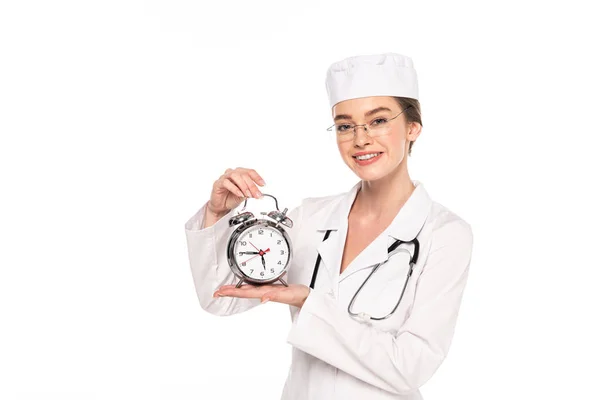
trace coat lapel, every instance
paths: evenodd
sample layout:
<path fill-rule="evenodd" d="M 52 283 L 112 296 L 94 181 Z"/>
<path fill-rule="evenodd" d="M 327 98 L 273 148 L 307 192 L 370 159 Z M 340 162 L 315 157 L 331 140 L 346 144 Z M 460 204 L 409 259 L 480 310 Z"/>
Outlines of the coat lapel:
<path fill-rule="evenodd" d="M 340 276 L 340 270 L 342 257 L 348 229 L 348 216 L 362 182 L 358 181 L 350 191 L 342 195 L 328 206 L 321 210 L 320 220 L 315 231 L 316 239 L 318 241 L 317 250 L 321 257 L 321 261 L 315 287 L 324 287 L 326 281 L 337 293 L 337 283 L 356 272 L 388 259 L 387 248 L 397 239 L 404 241 L 410 241 L 416 237 L 425 223 L 431 209 L 432 201 L 421 181 L 413 180 L 415 189 L 386 230 L 362 251 Z M 322 241 L 327 230 L 332 230 L 327 240 Z"/>
<path fill-rule="evenodd" d="M 415 188 L 411 195 L 399 211 L 394 219 L 390 224 L 372 243 L 368 245 L 346 269 L 340 277 L 340 281 L 354 273 L 363 269 L 372 267 L 374 265 L 388 260 L 389 256 L 387 250 L 389 246 L 397 240 L 408 242 L 413 240 L 418 234 L 424 225 L 431 208 L 432 201 L 421 181 L 413 180 Z M 406 248 L 412 253 L 414 249 L 412 245 L 402 245 Z"/>
<path fill-rule="evenodd" d="M 329 283 L 337 282 L 347 233 L 348 223 L 348 215 L 361 183 L 360 180 L 352 189 L 343 195 L 329 207 L 323 210 L 323 216 L 317 226 L 315 233 L 318 239 L 317 251 L 321 257 L 321 261 L 315 287 L 321 277 L 323 283 L 323 275 L 327 275 Z M 332 230 L 327 240 L 323 241 L 325 234 L 328 230 Z"/>
<path fill-rule="evenodd" d="M 316 286 L 320 280 L 322 284 L 326 280 L 325 276 L 327 276 L 327 282 L 334 282 L 333 278 L 335 277 L 336 273 L 339 274 L 339 268 L 341 261 L 343 246 L 343 241 L 345 241 L 345 232 L 338 230 L 336 230 L 331 232 L 327 240 L 321 242 L 317 247 L 317 251 L 321 257 L 321 261 L 316 282 Z M 318 231 L 318 235 L 321 241 L 325 233 L 324 231 Z"/>

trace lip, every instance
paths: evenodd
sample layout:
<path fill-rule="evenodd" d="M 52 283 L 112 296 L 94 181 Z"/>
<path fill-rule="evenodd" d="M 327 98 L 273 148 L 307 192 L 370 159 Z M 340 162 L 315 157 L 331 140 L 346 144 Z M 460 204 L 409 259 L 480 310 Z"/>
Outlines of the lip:
<path fill-rule="evenodd" d="M 352 155 L 352 157 L 355 157 L 368 154 L 379 153 L 383 153 L 379 151 L 364 151 L 362 152 L 358 152 Z"/>
<path fill-rule="evenodd" d="M 354 162 L 360 166 L 365 166 L 374 163 L 380 159 L 383 153 L 384 152 L 376 152 L 370 151 L 372 152 L 363 152 L 357 153 L 353 156 L 352 157 L 354 161 Z M 365 154 L 372 154 L 375 153 L 379 153 L 378 155 L 370 159 L 366 160 L 359 160 L 355 157 Z"/>

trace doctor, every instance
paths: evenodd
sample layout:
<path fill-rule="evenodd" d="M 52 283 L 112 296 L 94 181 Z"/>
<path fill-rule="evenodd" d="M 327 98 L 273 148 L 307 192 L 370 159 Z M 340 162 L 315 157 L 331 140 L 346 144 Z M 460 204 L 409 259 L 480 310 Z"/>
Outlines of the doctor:
<path fill-rule="evenodd" d="M 261 198 L 260 188 L 266 183 L 256 171 L 244 168 L 228 169 L 214 184 L 210 199 L 185 224 L 191 270 L 201 307 L 210 313 L 221 315 L 240 313 L 267 301 L 283 303 L 290 305 L 292 324 L 286 340 L 292 345 L 292 362 L 281 399 L 315 400 L 352 399 L 422 399 L 419 388 L 430 379 L 448 354 L 469 269 L 473 240 L 471 226 L 455 213 L 431 199 L 422 183 L 409 177 L 407 163 L 412 147 L 422 129 L 416 72 L 411 58 L 393 52 L 347 58 L 331 65 L 326 74 L 326 85 L 339 152 L 343 160 L 360 180 L 346 193 L 305 199 L 289 215 L 295 226 L 290 230 L 294 256 L 287 277 L 289 287 L 274 284 L 258 287 L 247 285 L 235 289 L 236 278 L 227 264 L 226 247 L 231 229 L 227 223 L 238 205 L 247 197 Z M 399 240 L 400 246 L 389 254 L 388 249 Z M 352 316 L 347 309 L 352 301 Z"/>

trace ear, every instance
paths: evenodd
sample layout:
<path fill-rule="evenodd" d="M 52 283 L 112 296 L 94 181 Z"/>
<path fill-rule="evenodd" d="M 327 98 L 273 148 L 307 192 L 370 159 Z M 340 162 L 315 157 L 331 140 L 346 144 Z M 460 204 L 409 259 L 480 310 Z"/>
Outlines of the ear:
<path fill-rule="evenodd" d="M 421 132 L 422 128 L 421 124 L 420 124 L 416 122 L 413 122 L 409 123 L 409 130 L 407 134 L 407 140 L 414 141 L 417 139 Z"/>

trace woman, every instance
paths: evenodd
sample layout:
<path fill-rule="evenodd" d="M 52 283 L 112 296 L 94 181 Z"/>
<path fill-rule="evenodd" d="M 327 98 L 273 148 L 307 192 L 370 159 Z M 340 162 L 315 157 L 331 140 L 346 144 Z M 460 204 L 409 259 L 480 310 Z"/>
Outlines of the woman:
<path fill-rule="evenodd" d="M 289 286 L 277 285 L 235 287 L 236 279 L 226 262 L 226 246 L 231 230 L 227 224 L 236 207 L 247 197 L 260 198 L 264 180 L 255 170 L 242 168 L 228 169 L 214 184 L 210 200 L 185 224 L 191 268 L 201 306 L 209 312 L 220 315 L 240 313 L 266 301 L 289 304 L 292 316 L 292 327 L 286 340 L 293 346 L 292 362 L 282 399 L 422 399 L 419 389 L 439 367 L 449 349 L 468 272 L 472 248 L 472 233 L 470 225 L 450 210 L 431 200 L 422 183 L 409 177 L 406 160 L 422 128 L 416 75 L 411 58 L 398 54 L 386 54 L 351 57 L 330 65 L 326 81 L 339 151 L 344 162 L 361 179 L 348 193 L 305 200 L 288 214 L 295 224 L 289 231 L 294 254 L 287 278 Z M 403 251 L 387 253 L 398 239 Z M 380 268 L 363 284 L 378 262 Z"/>

